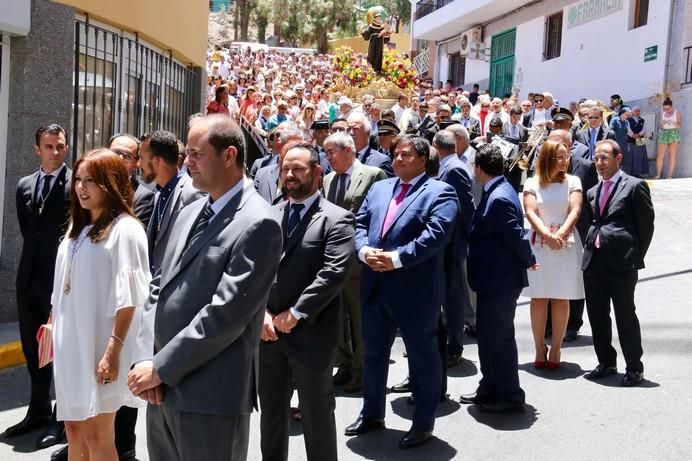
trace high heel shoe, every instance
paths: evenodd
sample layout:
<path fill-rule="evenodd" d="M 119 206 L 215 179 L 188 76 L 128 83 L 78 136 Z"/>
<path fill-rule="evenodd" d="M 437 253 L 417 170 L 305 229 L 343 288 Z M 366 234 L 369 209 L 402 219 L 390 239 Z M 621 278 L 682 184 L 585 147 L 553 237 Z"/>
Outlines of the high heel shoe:
<path fill-rule="evenodd" d="M 544 353 L 545 360 L 535 360 L 533 364 L 535 369 L 542 369 L 547 367 L 548 361 L 547 362 L 548 349 L 547 345 L 544 345 L 545 350 Z"/>
<path fill-rule="evenodd" d="M 558 361 L 555 361 L 547 360 L 545 366 L 546 369 L 550 369 L 552 370 L 557 369 L 560 367 L 561 361 L 560 363 L 560 359 L 558 356 Z"/>

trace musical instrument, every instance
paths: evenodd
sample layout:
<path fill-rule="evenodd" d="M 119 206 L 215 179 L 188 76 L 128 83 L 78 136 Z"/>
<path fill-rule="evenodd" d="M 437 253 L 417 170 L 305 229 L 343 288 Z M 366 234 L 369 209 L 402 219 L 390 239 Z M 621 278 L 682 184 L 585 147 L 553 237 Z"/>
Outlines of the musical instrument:
<path fill-rule="evenodd" d="M 608 106 L 600 100 L 593 100 L 596 104 L 594 107 L 602 110 L 603 114 L 603 125 L 606 129 L 609 126 L 607 120 L 616 113 Z M 579 129 L 580 131 L 584 131 L 588 130 L 589 126 L 588 120 L 582 123 L 582 125 Z"/>
<path fill-rule="evenodd" d="M 525 171 L 529 170 L 533 162 L 533 160 L 537 147 L 544 142 L 548 134 L 548 130 L 543 124 L 529 130 L 529 137 L 520 151 L 508 167 L 508 171 L 512 171 L 515 167 L 519 166 L 519 168 Z"/>
<path fill-rule="evenodd" d="M 517 145 L 498 136 L 494 136 L 489 144 L 495 145 L 499 147 L 503 158 L 506 162 L 511 160 L 514 156 Z"/>

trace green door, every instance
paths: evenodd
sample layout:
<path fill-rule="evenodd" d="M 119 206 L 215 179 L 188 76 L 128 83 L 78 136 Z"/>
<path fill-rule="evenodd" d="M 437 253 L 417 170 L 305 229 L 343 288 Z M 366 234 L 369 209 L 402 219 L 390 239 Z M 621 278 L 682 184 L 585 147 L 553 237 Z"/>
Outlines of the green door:
<path fill-rule="evenodd" d="M 512 29 L 493 36 L 491 41 L 490 80 L 489 88 L 490 92 L 493 97 L 502 97 L 504 94 L 511 93 L 513 83 L 515 59 L 514 60 L 516 37 L 516 29 Z"/>

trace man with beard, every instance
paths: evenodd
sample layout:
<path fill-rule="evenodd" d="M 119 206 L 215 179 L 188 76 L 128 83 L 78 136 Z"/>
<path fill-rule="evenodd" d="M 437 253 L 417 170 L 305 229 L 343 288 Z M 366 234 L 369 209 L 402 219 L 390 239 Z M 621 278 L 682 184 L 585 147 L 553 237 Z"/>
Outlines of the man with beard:
<path fill-rule="evenodd" d="M 254 186 L 259 195 L 265 199 L 269 204 L 275 204 L 285 199 L 280 180 L 280 166 L 284 148 L 289 143 L 303 141 L 303 132 L 294 125 L 287 125 L 281 128 L 278 134 L 275 138 L 275 147 L 276 157 L 274 162 L 258 170 L 254 180 Z"/>
<path fill-rule="evenodd" d="M 318 153 L 311 144 L 300 143 L 290 147 L 284 155 L 281 168 L 281 178 L 290 200 L 273 207 L 277 218 L 282 224 L 284 243 L 276 281 L 271 288 L 261 336 L 260 357 L 259 394 L 261 409 L 261 447 L 263 459 L 288 460 L 289 417 L 291 396 L 294 385 L 297 389 L 301 407 L 304 436 L 308 460 L 337 461 L 336 427 L 334 414 L 335 402 L 332 368 L 338 332 L 340 311 L 340 292 L 346 281 L 355 256 L 354 237 L 354 215 L 322 198 L 318 189 L 322 173 Z"/>
<path fill-rule="evenodd" d="M 177 140 L 174 134 L 167 131 L 156 131 L 150 134 L 145 135 L 140 147 L 142 175 L 144 182 L 155 182 L 156 188 L 154 210 L 146 230 L 149 244 L 149 260 L 152 274 L 156 273 L 160 266 L 170 235 L 173 222 L 182 208 L 204 196 L 192 184 L 192 178 L 178 169 L 177 163 L 178 157 L 178 149 Z"/>

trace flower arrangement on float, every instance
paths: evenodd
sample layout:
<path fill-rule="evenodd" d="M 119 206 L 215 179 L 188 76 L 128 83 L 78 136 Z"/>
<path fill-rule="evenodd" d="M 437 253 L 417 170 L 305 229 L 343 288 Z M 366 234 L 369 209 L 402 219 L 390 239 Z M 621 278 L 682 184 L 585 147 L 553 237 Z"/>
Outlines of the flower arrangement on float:
<path fill-rule="evenodd" d="M 384 51 L 383 60 L 382 73 L 388 81 L 390 81 L 402 89 L 407 90 L 413 90 L 418 83 L 417 73 L 414 69 L 412 61 L 395 49 L 387 49 Z"/>
<path fill-rule="evenodd" d="M 375 79 L 376 75 L 373 68 L 367 61 L 367 57 L 361 53 L 354 53 L 352 49 L 348 47 L 341 47 L 336 50 L 332 62 L 335 73 L 340 74 L 345 84 L 358 88 L 362 88 L 368 85 Z"/>

